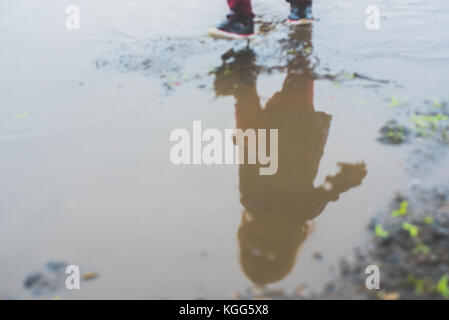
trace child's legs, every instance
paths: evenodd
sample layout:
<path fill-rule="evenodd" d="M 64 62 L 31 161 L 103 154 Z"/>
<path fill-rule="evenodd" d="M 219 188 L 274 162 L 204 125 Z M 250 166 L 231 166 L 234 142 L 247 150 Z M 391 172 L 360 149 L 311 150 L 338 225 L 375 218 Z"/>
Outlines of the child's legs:
<path fill-rule="evenodd" d="M 254 18 L 254 13 L 253 15 L 252 9 L 251 0 L 227 0 L 228 2 L 229 7 L 235 14 L 245 16 L 243 17 L 250 18 Z"/>
<path fill-rule="evenodd" d="M 254 18 L 254 14 L 252 10 L 251 0 L 227 0 L 230 9 L 236 14 L 241 15 L 248 18 Z M 287 0 L 287 2 L 289 2 L 293 4 L 299 4 L 312 3 L 312 0 Z"/>
<path fill-rule="evenodd" d="M 312 1 L 313 0 L 285 0 L 288 2 L 294 4 L 305 4 L 310 3 L 311 5 Z"/>

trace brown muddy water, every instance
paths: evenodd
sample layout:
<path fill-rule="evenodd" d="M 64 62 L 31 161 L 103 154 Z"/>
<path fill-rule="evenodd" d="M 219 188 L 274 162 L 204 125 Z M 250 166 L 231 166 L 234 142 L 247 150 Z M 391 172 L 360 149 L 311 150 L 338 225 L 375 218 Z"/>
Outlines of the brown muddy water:
<path fill-rule="evenodd" d="M 335 274 L 334 268 L 338 261 L 366 242 L 366 226 L 403 186 L 446 182 L 449 174 L 445 147 L 425 142 L 408 143 L 397 147 L 379 143 L 379 129 L 390 119 L 406 119 L 428 99 L 448 100 L 447 72 L 449 65 L 449 3 L 445 1 L 314 1 L 314 14 L 320 19 L 310 28 L 290 28 L 283 22 L 289 7 L 282 1 L 255 0 L 256 20 L 269 32 L 261 34 L 248 45 L 237 42 L 215 41 L 206 37 L 206 28 L 219 22 L 226 12 L 225 1 L 200 0 L 181 2 L 172 0 L 132 1 L 41 1 L 2 2 L 0 25 L 1 104 L 0 120 L 0 298 L 231 298 L 234 291 L 260 284 L 291 290 L 304 283 L 312 290 L 320 290 Z M 194 120 L 201 120 L 203 128 L 279 128 L 279 171 L 275 176 L 261 177 L 254 173 L 254 167 L 233 165 L 172 165 L 170 133 L 178 127 L 191 131 Z M 24 279 L 32 272 L 40 271 L 48 261 L 63 261 L 100 274 L 98 278 L 81 284 L 81 290 L 69 291 L 64 288 L 37 296 L 23 288 Z M 66 31 L 64 8 L 71 3 L 81 8 L 81 30 Z M 377 4 L 381 11 L 380 30 L 365 29 L 366 5 Z M 321 188 L 326 181 L 334 188 Z"/>

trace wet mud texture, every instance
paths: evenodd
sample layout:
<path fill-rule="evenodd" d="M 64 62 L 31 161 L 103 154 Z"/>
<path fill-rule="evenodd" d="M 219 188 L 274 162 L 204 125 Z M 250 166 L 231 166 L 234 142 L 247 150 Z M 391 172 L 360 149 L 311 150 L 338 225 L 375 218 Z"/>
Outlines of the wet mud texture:
<path fill-rule="evenodd" d="M 55 261 L 51 260 L 47 262 L 42 270 L 33 272 L 27 275 L 23 282 L 23 287 L 35 296 L 42 296 L 54 294 L 61 290 L 66 290 L 66 280 L 73 272 L 65 273 L 69 264 L 63 261 Z M 88 271 L 80 275 L 80 280 L 85 281 L 93 280 L 99 276 L 98 272 Z"/>
<path fill-rule="evenodd" d="M 449 299 L 449 186 L 425 189 L 420 187 L 412 188 L 406 195 L 398 194 L 392 202 L 391 208 L 372 221 L 368 227 L 369 232 L 372 233 L 372 241 L 365 247 L 356 249 L 352 258 L 342 258 L 337 268 L 338 272 L 334 280 L 328 283 L 322 292 L 310 292 L 305 284 L 300 285 L 292 292 L 286 292 L 281 289 L 252 288 L 242 293 L 236 293 L 235 297 L 239 299 L 377 299 L 388 300 L 411 299 Z M 368 276 L 365 269 L 371 265 L 379 266 L 380 273 L 380 289 L 367 289 L 365 284 Z"/>

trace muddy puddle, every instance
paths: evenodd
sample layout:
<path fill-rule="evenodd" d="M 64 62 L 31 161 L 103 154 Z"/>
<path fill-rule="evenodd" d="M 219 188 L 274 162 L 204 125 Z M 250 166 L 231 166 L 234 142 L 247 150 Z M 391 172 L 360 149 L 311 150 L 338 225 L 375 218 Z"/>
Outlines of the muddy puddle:
<path fill-rule="evenodd" d="M 366 226 L 390 201 L 399 190 L 417 184 L 435 184 L 447 181 L 446 105 L 447 97 L 446 71 L 449 66 L 448 2 L 442 0 L 424 4 L 409 0 L 398 3 L 376 0 L 381 10 L 381 30 L 372 31 L 365 29 L 366 3 L 356 1 L 315 1 L 314 12 L 319 19 L 312 27 L 290 28 L 283 22 L 289 7 L 281 1 L 254 1 L 261 35 L 249 44 L 208 39 L 205 31 L 226 13 L 226 4 L 202 0 L 181 3 L 174 1 L 70 1 L 81 6 L 81 30 L 68 32 L 64 27 L 64 3 L 59 6 L 43 0 L 31 5 L 24 1 L 1 5 L 0 42 L 2 101 L 0 111 L 0 298 L 233 298 L 235 292 L 254 286 L 292 290 L 305 283 L 310 290 L 319 291 L 335 276 L 338 261 L 369 241 Z M 276 175 L 261 177 L 252 165 L 174 165 L 170 160 L 172 130 L 182 127 L 190 131 L 198 119 L 204 129 L 279 128 L 279 163 Z M 81 290 L 67 291 L 62 285 L 38 295 L 23 284 L 29 275 L 38 272 L 51 261 L 78 265 L 86 272 L 95 272 L 99 277 L 82 283 Z M 382 138 L 399 137 L 402 129 L 382 128 L 393 119 L 411 131 L 401 143 L 383 143 Z M 438 139 L 434 139 L 434 123 L 438 123 Z"/>

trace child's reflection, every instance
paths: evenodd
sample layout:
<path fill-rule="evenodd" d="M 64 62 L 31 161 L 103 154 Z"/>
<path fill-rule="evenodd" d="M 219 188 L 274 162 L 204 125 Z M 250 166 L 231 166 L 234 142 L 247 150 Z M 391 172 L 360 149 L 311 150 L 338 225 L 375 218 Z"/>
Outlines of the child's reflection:
<path fill-rule="evenodd" d="M 292 270 L 298 250 L 309 234 L 310 228 L 309 221 L 319 215 L 329 202 L 338 200 L 340 194 L 353 187 L 360 185 L 367 172 L 364 163 L 352 164 L 339 164 L 341 170 L 336 176 L 327 176 L 325 186 L 314 187 L 314 182 L 327 138 L 332 117 L 324 112 L 315 111 L 313 103 L 313 88 L 314 82 L 310 60 L 311 44 L 311 27 L 297 29 L 288 42 L 292 58 L 288 61 L 287 74 L 281 91 L 276 93 L 267 103 L 263 110 L 256 89 L 256 82 L 259 69 L 255 64 L 255 54 L 248 48 L 232 54 L 231 61 L 226 62 L 216 71 L 215 88 L 217 95 L 233 95 L 236 100 L 236 126 L 242 130 L 263 128 L 279 130 L 278 157 L 278 172 L 271 176 L 259 175 L 259 165 L 242 164 L 239 169 L 241 202 L 245 209 L 238 233 L 241 265 L 246 276 L 255 283 L 261 285 L 281 280 Z"/>

